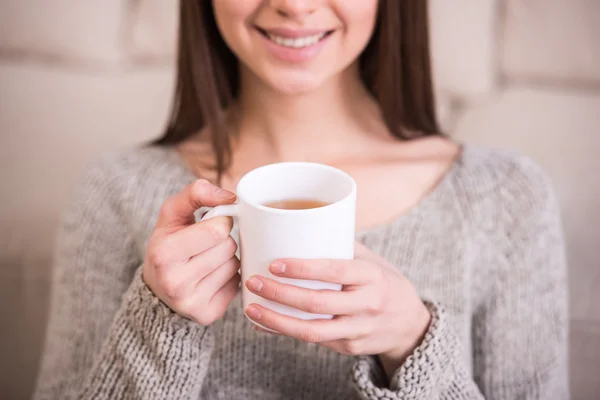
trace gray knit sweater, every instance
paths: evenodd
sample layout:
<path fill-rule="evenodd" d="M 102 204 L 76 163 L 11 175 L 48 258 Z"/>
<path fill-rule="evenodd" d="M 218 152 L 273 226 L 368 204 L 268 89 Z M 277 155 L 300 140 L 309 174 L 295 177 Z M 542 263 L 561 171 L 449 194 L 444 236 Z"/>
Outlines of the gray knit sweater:
<path fill-rule="evenodd" d="M 63 218 L 55 258 L 54 288 L 46 343 L 35 399 L 354 399 L 568 399 L 567 366 L 567 302 L 564 248 L 557 202 L 546 175 L 531 160 L 506 152 L 465 146 L 463 154 L 437 188 L 410 212 L 387 225 L 358 233 L 356 238 L 397 266 L 414 284 L 434 316 L 422 343 L 388 381 L 375 356 L 346 357 L 316 345 L 251 330 L 237 297 L 221 320 L 206 328 L 178 316 L 156 298 L 141 279 L 140 266 L 162 202 L 195 178 L 172 148 L 138 149 L 106 157 L 91 166 L 81 181 Z"/>

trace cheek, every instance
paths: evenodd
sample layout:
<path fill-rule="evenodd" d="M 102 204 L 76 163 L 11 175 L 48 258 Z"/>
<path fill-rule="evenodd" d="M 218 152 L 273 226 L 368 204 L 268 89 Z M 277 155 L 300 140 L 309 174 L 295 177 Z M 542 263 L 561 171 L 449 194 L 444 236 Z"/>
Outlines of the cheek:
<path fill-rule="evenodd" d="M 330 0 L 330 6 L 344 22 L 349 22 L 353 20 L 361 19 L 363 17 L 373 19 L 376 17 L 379 4 L 379 0 Z"/>
<path fill-rule="evenodd" d="M 373 33 L 375 27 L 377 16 L 377 11 L 379 2 L 376 0 L 339 0 L 335 2 L 335 11 L 340 19 L 343 23 L 345 28 L 346 42 L 346 47 L 351 48 L 354 52 L 359 53 L 366 47 Z"/>
<path fill-rule="evenodd" d="M 244 48 L 245 44 L 248 40 L 248 33 L 247 24 L 260 5 L 261 0 L 248 0 L 244 1 L 234 0 L 212 0 L 215 20 L 219 30 L 223 38 L 229 47 L 234 51 Z"/>

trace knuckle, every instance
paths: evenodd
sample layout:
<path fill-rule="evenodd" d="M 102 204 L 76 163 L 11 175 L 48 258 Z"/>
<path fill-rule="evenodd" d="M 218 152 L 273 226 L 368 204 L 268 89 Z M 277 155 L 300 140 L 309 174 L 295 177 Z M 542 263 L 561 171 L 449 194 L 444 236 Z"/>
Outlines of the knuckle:
<path fill-rule="evenodd" d="M 379 292 L 375 292 L 370 298 L 367 302 L 367 311 L 373 314 L 377 314 L 381 313 L 384 307 L 384 300 L 383 295 Z"/>
<path fill-rule="evenodd" d="M 196 203 L 204 203 L 210 195 L 214 190 L 213 186 L 208 180 L 204 179 L 197 179 L 189 185 L 185 191 L 188 198 Z"/>
<path fill-rule="evenodd" d="M 310 299 L 307 308 L 310 313 L 323 314 L 329 314 L 331 309 L 331 303 L 329 299 L 325 296 L 321 295 L 317 295 L 312 299 Z"/>
<path fill-rule="evenodd" d="M 301 333 L 300 338 L 302 341 L 310 343 L 318 343 L 322 341 L 322 337 L 323 337 L 321 333 L 314 329 L 307 329 Z"/>
<path fill-rule="evenodd" d="M 190 188 L 192 192 L 192 193 L 197 194 L 204 193 L 207 189 L 212 187 L 213 186 L 207 179 L 201 178 L 202 179 L 198 179 L 192 183 Z"/>
<path fill-rule="evenodd" d="M 227 276 L 229 276 L 231 280 L 233 278 L 237 275 L 239 275 L 240 264 L 239 260 L 235 257 L 232 257 L 223 264 L 222 263 L 221 267 L 225 271 L 227 271 Z"/>
<path fill-rule="evenodd" d="M 173 272 L 172 270 L 164 268 L 156 270 L 156 281 L 157 287 L 170 301 L 179 300 L 179 294 L 181 291 L 181 283 L 177 276 Z"/>
<path fill-rule="evenodd" d="M 164 294 L 170 302 L 172 302 L 178 299 L 178 291 L 176 287 L 169 283 L 163 283 L 162 286 L 162 290 Z"/>
<path fill-rule="evenodd" d="M 210 239 L 218 243 L 222 242 L 229 237 L 229 231 L 227 226 L 221 223 L 217 223 L 220 221 L 212 219 L 214 220 L 205 221 L 207 222 L 206 227 L 206 232 Z"/>
<path fill-rule="evenodd" d="M 308 276 L 308 274 L 310 269 L 308 261 L 304 260 L 299 263 L 299 275 L 302 276 Z"/>
<path fill-rule="evenodd" d="M 281 291 L 277 284 L 271 286 L 271 299 L 276 302 L 281 301 L 282 295 Z"/>
<path fill-rule="evenodd" d="M 234 239 L 229 235 L 227 239 L 226 240 L 226 246 L 227 254 L 233 256 L 236 252 L 238 248 L 238 246 Z"/>
<path fill-rule="evenodd" d="M 343 272 L 337 263 L 336 263 L 331 260 L 327 260 L 326 263 L 326 269 L 328 272 L 329 276 L 339 278 L 341 278 L 342 272 Z"/>
<path fill-rule="evenodd" d="M 164 294 L 171 300 L 175 300 L 179 299 L 180 286 L 176 280 L 170 276 L 163 276 L 160 280 L 160 285 Z"/>
<path fill-rule="evenodd" d="M 162 271 L 167 267 L 168 263 L 166 254 L 162 247 L 163 246 L 156 245 L 149 249 L 147 253 L 147 256 L 150 263 L 157 271 Z"/>
<path fill-rule="evenodd" d="M 173 261 L 172 257 L 176 250 L 178 245 L 176 242 L 176 239 L 171 236 L 167 236 L 162 238 L 156 243 L 152 247 L 150 251 L 151 256 L 154 263 L 157 268 L 162 270 L 168 268 Z"/>

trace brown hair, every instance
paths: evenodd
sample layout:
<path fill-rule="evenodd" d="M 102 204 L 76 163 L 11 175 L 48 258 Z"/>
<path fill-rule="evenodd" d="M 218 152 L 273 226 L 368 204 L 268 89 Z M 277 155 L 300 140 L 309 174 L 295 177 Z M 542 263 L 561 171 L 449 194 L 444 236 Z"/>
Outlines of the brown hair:
<path fill-rule="evenodd" d="M 360 69 L 365 85 L 379 103 L 383 117 L 391 133 L 399 139 L 404 140 L 439 134 L 436 118 L 429 49 L 428 2 L 423 0 L 380 0 L 377 24 L 372 38 L 360 57 Z M 225 111 L 236 97 L 239 89 L 238 62 L 219 33 L 212 9 L 212 1 L 196 0 L 181 0 L 180 5 L 180 23 L 176 90 L 171 118 L 164 135 L 153 144 L 170 145 L 177 144 L 207 126 L 216 159 L 214 167 L 220 177 L 229 165 L 231 156 L 230 139 L 225 118 Z"/>

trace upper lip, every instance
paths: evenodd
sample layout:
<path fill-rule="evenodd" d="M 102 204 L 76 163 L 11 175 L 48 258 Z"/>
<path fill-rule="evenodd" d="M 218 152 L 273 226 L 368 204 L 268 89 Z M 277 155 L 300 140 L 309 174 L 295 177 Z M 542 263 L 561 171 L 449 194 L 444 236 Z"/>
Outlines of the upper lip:
<path fill-rule="evenodd" d="M 332 31 L 325 29 L 302 29 L 280 28 L 266 28 L 256 27 L 264 32 L 278 36 L 293 38 L 312 36 L 326 33 Z"/>

